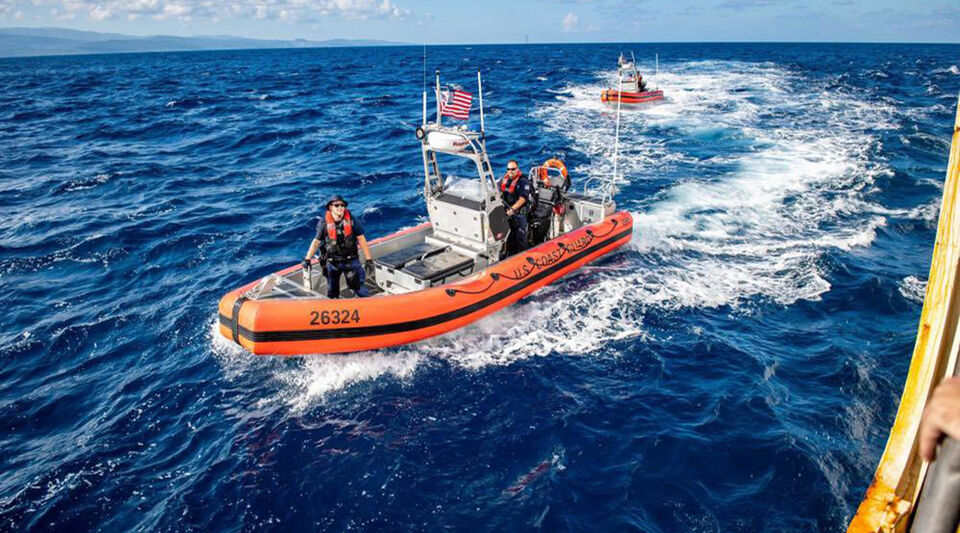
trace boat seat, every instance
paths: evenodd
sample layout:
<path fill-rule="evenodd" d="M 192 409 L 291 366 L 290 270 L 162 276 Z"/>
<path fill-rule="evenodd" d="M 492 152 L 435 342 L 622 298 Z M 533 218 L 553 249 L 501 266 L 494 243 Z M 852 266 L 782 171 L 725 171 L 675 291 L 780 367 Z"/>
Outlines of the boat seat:
<path fill-rule="evenodd" d="M 473 270 L 474 262 L 472 258 L 450 249 L 446 249 L 440 253 L 428 256 L 414 263 L 406 264 L 403 271 L 429 286 L 444 282 L 449 277 L 456 275 L 467 275 Z"/>
<path fill-rule="evenodd" d="M 423 242 L 384 255 L 375 259 L 375 262 L 389 268 L 397 270 L 401 269 L 409 263 L 420 261 L 427 257 L 444 251 L 448 246 L 441 245 Z"/>
<path fill-rule="evenodd" d="M 440 201 L 468 209 L 472 211 L 482 211 L 482 205 L 480 201 L 447 193 L 442 193 L 436 198 Z"/>

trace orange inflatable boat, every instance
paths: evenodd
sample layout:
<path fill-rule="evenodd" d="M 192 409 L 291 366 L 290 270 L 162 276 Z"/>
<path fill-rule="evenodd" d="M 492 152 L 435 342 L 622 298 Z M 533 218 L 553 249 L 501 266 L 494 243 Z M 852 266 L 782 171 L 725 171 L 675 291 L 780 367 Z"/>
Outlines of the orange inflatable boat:
<path fill-rule="evenodd" d="M 647 84 L 637 69 L 635 59 L 631 52 L 631 60 L 627 60 L 622 53 L 618 60 L 618 89 L 606 89 L 601 92 L 601 102 L 613 104 L 633 105 L 651 102 L 664 99 L 664 92 L 658 88 L 648 91 Z M 659 59 L 657 54 L 657 74 L 659 74 Z M 627 86 L 629 90 L 622 90 Z"/>
<path fill-rule="evenodd" d="M 506 253 L 510 228 L 507 213 L 485 148 L 481 84 L 480 89 L 481 131 L 444 126 L 439 104 L 436 121 L 427 124 L 424 95 L 424 122 L 415 132 L 421 144 L 424 167 L 423 193 L 430 222 L 369 242 L 373 265 L 366 275 L 365 286 L 371 297 L 357 298 L 344 278 L 340 280 L 340 298 L 327 298 L 328 281 L 314 259 L 308 266 L 292 266 L 227 293 L 219 302 L 219 334 L 256 354 L 278 354 L 339 353 L 382 348 L 414 342 L 457 329 L 508 305 L 630 241 L 634 227 L 631 214 L 617 210 L 611 195 L 614 179 L 593 178 L 601 184 L 597 195 L 570 191 L 570 175 L 561 161 L 554 159 L 530 170 L 534 189 L 526 208 L 530 226 L 526 250 L 512 255 Z M 475 177 L 462 177 L 469 171 L 476 171 Z M 441 94 L 438 77 L 436 95 Z"/>
<path fill-rule="evenodd" d="M 663 91 L 659 90 L 639 92 L 619 91 L 612 89 L 608 89 L 601 92 L 601 101 L 607 103 L 616 103 L 619 99 L 621 103 L 625 105 L 634 104 L 640 104 L 663 99 Z"/>
<path fill-rule="evenodd" d="M 459 328 L 511 304 L 583 265 L 604 255 L 630 241 L 633 224 L 630 214 L 618 211 L 599 222 L 568 233 L 467 276 L 426 289 L 399 294 L 380 293 L 368 298 L 344 298 L 332 300 L 303 290 L 303 272 L 298 264 L 267 278 L 274 281 L 273 287 L 265 292 L 258 281 L 224 295 L 219 305 L 219 328 L 222 335 L 256 354 L 294 354 L 348 352 L 380 348 L 414 342 Z M 432 233 L 431 223 L 372 242 L 371 250 L 376 256 L 378 246 L 397 241 L 420 242 Z"/>

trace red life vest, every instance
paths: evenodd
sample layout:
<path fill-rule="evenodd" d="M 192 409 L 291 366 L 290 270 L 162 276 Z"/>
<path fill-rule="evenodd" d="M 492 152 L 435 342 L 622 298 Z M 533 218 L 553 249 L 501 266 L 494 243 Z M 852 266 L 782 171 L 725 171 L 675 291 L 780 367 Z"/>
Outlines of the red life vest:
<path fill-rule="evenodd" d="M 332 213 L 328 210 L 325 217 L 327 230 L 327 234 L 330 239 L 335 241 L 337 237 L 336 230 L 336 221 L 332 218 Z M 350 212 L 346 209 L 342 220 L 343 224 L 343 233 L 344 237 L 348 237 L 352 235 L 352 225 Z"/>
<path fill-rule="evenodd" d="M 341 220 L 342 226 L 342 232 L 338 236 L 337 229 L 338 223 L 334 220 L 330 211 L 327 211 L 325 218 L 327 231 L 327 237 L 325 247 L 327 257 L 332 260 L 338 261 L 347 260 L 358 257 L 357 240 L 353 234 L 351 214 L 345 210 L 343 219 Z"/>
<path fill-rule="evenodd" d="M 508 192 L 512 195 L 515 191 L 518 183 L 520 179 L 523 175 L 522 172 L 517 172 L 516 177 L 508 187 L 507 182 L 510 180 L 509 175 L 505 175 L 501 181 L 500 188 L 501 192 Z"/>

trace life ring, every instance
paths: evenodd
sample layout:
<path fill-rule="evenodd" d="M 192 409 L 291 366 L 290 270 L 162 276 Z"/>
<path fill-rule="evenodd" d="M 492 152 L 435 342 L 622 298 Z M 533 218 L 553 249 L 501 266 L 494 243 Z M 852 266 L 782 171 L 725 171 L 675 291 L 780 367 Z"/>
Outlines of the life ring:
<path fill-rule="evenodd" d="M 560 170 L 565 182 L 564 191 L 568 187 L 569 181 L 568 171 L 564 163 L 560 160 L 556 158 L 549 159 L 540 166 L 538 174 L 541 181 L 545 186 L 550 186 L 551 184 L 548 172 L 548 168 L 554 168 Z"/>

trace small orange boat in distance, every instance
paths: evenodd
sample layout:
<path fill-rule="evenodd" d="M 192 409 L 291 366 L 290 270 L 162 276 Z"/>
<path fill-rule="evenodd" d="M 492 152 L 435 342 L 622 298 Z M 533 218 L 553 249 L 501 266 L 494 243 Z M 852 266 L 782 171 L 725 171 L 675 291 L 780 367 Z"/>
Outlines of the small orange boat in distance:
<path fill-rule="evenodd" d="M 665 93 L 657 87 L 653 90 L 649 90 L 646 83 L 636 67 L 635 59 L 628 60 L 621 54 L 618 60 L 618 89 L 606 89 L 601 92 L 601 101 L 608 104 L 633 105 L 646 103 L 663 99 Z M 656 60 L 658 73 L 658 54 Z"/>
<path fill-rule="evenodd" d="M 424 120 L 415 132 L 421 144 L 425 176 L 423 192 L 431 221 L 369 242 L 375 268 L 367 275 L 368 298 L 356 298 L 344 282 L 340 299 L 326 298 L 326 278 L 320 274 L 320 268 L 291 266 L 225 294 L 219 302 L 219 334 L 253 353 L 284 355 L 350 352 L 382 348 L 415 342 L 460 328 L 509 305 L 582 266 L 613 251 L 632 240 L 633 222 L 630 213 L 618 211 L 611 196 L 614 180 L 602 179 L 599 194 L 570 192 L 567 169 L 556 159 L 530 170 L 531 181 L 535 183 L 536 208 L 530 211 L 531 224 L 541 229 L 529 233 L 543 242 L 532 242 L 527 250 L 508 257 L 504 255 L 509 228 L 508 219 L 485 147 L 483 124 L 482 81 L 478 73 L 481 131 L 443 125 L 439 97 L 436 122 L 426 122 L 426 91 L 423 98 Z M 435 92 L 441 94 L 438 74 Z M 464 178 L 475 172 L 476 178 Z"/>
<path fill-rule="evenodd" d="M 601 92 L 601 101 L 605 103 L 615 103 L 619 100 L 623 105 L 636 104 L 640 104 L 663 99 L 663 91 L 661 90 L 639 92 L 619 91 L 612 89 L 608 89 Z"/>

